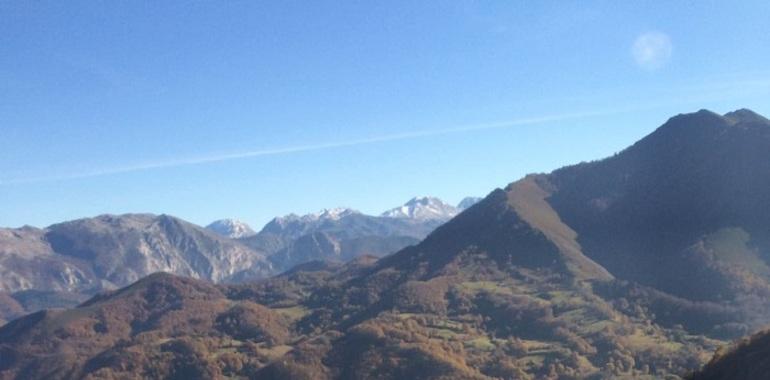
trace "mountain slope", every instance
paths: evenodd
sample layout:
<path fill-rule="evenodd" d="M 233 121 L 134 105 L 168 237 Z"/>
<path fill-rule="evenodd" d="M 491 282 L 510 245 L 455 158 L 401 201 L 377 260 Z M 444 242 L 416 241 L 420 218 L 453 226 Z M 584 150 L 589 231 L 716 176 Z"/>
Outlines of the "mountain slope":
<path fill-rule="evenodd" d="M 97 378 L 106 377 L 102 367 L 125 365 L 129 363 L 137 366 L 135 375 L 157 377 L 162 373 L 167 377 L 186 373 L 201 376 L 211 373 L 205 366 L 197 363 L 180 363 L 181 357 L 174 360 L 163 352 L 172 351 L 195 358 L 195 346 L 184 338 L 212 329 L 216 314 L 227 309 L 227 303 L 223 294 L 211 284 L 159 273 L 112 294 L 96 299 L 73 310 L 39 312 L 6 325 L 0 333 L 0 342 L 15 341 L 14 348 L 0 343 L 0 371 L 5 370 L 10 363 L 22 363 L 21 368 L 14 376 L 18 378 L 81 378 L 89 374 Z M 142 350 L 125 350 L 118 342 L 147 341 Z M 162 332 L 164 336 L 177 338 L 164 342 L 154 342 L 152 332 Z M 67 350 L 52 350 L 48 347 L 67 346 Z M 139 371 L 143 366 L 152 366 L 152 370 Z M 37 346 L 40 341 L 48 342 L 45 346 Z"/>
<path fill-rule="evenodd" d="M 770 256 L 770 193 L 766 191 L 770 184 L 770 123 L 758 116 L 749 115 L 745 110 L 725 117 L 706 111 L 674 117 L 653 133 L 616 156 L 605 160 L 561 169 L 546 177 L 555 189 L 549 201 L 565 222 L 575 230 L 587 255 L 617 276 L 642 283 L 685 298 L 707 301 L 724 301 L 749 296 L 764 297 L 769 295 L 767 261 Z M 756 263 L 747 268 L 746 262 Z"/>
<path fill-rule="evenodd" d="M 328 378 L 377 378 L 378 374 L 387 373 L 386 378 L 413 377 L 457 379 L 472 378 L 519 378 L 557 376 L 561 378 L 612 377 L 682 373 L 699 365 L 720 342 L 690 335 L 682 328 L 686 313 L 698 313 L 698 305 L 643 289 L 644 294 L 618 302 L 600 290 L 613 287 L 617 280 L 603 268 L 584 255 L 575 240 L 575 233 L 563 224 L 544 200 L 547 195 L 530 177 L 503 190 L 496 190 L 482 201 L 439 228 L 418 245 L 382 259 L 363 275 L 352 279 L 314 304 L 330 314 L 330 329 L 342 332 L 342 336 L 328 343 L 297 347 L 284 361 L 274 363 L 259 373 L 266 378 L 286 379 L 328 372 Z M 666 326 L 655 324 L 654 312 L 669 313 L 679 311 Z M 314 357 L 313 363 L 308 368 L 307 357 Z"/>
<path fill-rule="evenodd" d="M 593 273 L 580 273 L 569 256 L 573 253 L 561 249 L 568 244 L 537 229 L 539 212 L 545 213 L 547 206 L 543 203 L 525 205 L 525 194 L 516 187 L 524 187 L 517 185 L 512 187 L 510 192 L 496 190 L 485 199 L 461 214 L 448 223 L 440 227 L 414 249 L 409 249 L 384 259 L 381 265 L 386 266 L 391 265 L 400 270 L 412 272 L 411 276 L 418 278 L 440 271 L 451 261 L 464 252 L 481 252 L 493 259 L 512 264 L 532 268 L 553 268 L 571 276 L 582 278 L 611 279 L 610 275 L 598 267 L 592 266 Z M 536 198 L 540 195 L 533 189 L 534 197 L 528 198 Z M 590 262 L 586 257 L 574 258 Z M 517 190 L 513 196 L 513 188 Z M 549 215 L 541 220 L 546 220 Z"/>
<path fill-rule="evenodd" d="M 688 380 L 745 380 L 762 379 L 767 378 L 770 371 L 770 334 L 766 331 L 740 341 L 734 347 L 721 349 L 704 368 L 688 377 Z"/>
<path fill-rule="evenodd" d="M 217 286 L 208 282 L 161 273 L 153 274 L 123 289 L 102 294 L 71 310 L 42 311 L 9 323 L 0 329 L 0 378 L 36 379 L 109 378 L 135 378 L 206 379 L 228 376 L 253 377 L 256 371 L 284 354 L 302 339 L 300 320 L 309 312 L 293 301 L 309 288 L 353 276 L 368 264 L 362 259 L 344 267 L 321 265 L 311 273 L 299 272 L 278 277 L 264 283 L 245 286 Z"/>

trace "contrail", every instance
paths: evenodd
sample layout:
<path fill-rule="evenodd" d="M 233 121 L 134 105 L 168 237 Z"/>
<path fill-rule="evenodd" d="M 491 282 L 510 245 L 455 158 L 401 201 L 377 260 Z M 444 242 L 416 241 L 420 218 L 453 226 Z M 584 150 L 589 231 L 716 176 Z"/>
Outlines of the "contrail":
<path fill-rule="evenodd" d="M 264 149 L 258 150 L 180 159 L 97 170 L 79 173 L 58 175 L 0 180 L 0 185 L 11 185 L 37 183 L 90 178 L 118 174 L 157 169 L 169 168 L 259 157 L 325 150 L 379 143 L 413 139 L 459 133 L 497 129 L 502 129 L 511 127 L 577 119 L 619 113 L 628 111 L 627 109 L 619 110 L 572 113 L 515 119 L 507 121 L 481 124 L 466 125 L 440 129 L 414 131 L 357 139 L 317 144 Z"/>
<path fill-rule="evenodd" d="M 653 109 L 671 105 L 671 101 L 589 112 L 568 113 L 543 116 L 522 118 L 499 122 L 467 125 L 438 129 L 421 130 L 356 139 L 316 144 L 264 149 L 234 153 L 187 158 L 97 170 L 79 173 L 0 180 L 0 185 L 11 185 L 37 183 L 82 179 L 148 170 L 179 167 L 258 157 L 317 151 L 379 143 L 413 139 L 459 133 L 509 128 L 519 126 L 571 120 Z M 770 87 L 770 81 L 765 80 L 759 81 L 751 81 L 723 83 L 724 87 L 730 88 L 738 84 L 744 89 L 758 87 L 764 90 Z M 724 94 L 720 93 L 715 96 L 708 96 L 686 100 L 679 100 L 674 103 L 683 104 L 697 103 L 724 98 Z M 700 90 L 714 88 L 713 83 Z"/>

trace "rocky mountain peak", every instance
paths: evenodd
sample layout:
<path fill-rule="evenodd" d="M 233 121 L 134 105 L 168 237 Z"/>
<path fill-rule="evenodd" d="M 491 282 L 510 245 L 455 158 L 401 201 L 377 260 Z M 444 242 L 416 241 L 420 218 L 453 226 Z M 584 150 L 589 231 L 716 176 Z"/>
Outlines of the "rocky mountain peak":
<path fill-rule="evenodd" d="M 208 229 L 220 235 L 230 238 L 238 239 L 255 235 L 256 233 L 249 225 L 241 221 L 233 219 L 222 219 L 213 222 L 205 227 Z"/>
<path fill-rule="evenodd" d="M 449 219 L 458 214 L 460 210 L 456 207 L 446 203 L 435 197 L 422 196 L 413 198 L 401 206 L 385 212 L 380 216 L 392 218 L 408 218 L 421 220 L 438 219 Z"/>

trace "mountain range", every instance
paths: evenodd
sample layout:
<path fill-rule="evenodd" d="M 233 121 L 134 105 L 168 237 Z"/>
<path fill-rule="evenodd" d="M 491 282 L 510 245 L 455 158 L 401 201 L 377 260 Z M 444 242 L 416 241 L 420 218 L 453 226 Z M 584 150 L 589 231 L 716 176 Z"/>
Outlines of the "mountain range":
<path fill-rule="evenodd" d="M 0 321 L 11 319 L 42 308 L 73 306 L 100 292 L 125 286 L 154 272 L 163 272 L 220 283 L 247 281 L 268 277 L 307 261 L 320 260 L 334 260 L 345 261 L 363 254 L 382 256 L 416 243 L 436 227 L 456 214 L 455 208 L 431 197 L 433 204 L 438 204 L 452 214 L 436 214 L 426 219 L 405 216 L 396 218 L 368 216 L 349 209 L 333 209 L 303 216 L 292 215 L 276 218 L 257 233 L 244 223 L 228 219 L 216 221 L 204 228 L 171 216 L 144 214 L 105 215 L 56 224 L 43 229 L 28 227 L 13 229 L 0 229 Z M 406 205 L 422 216 L 421 205 L 413 200 Z"/>
<path fill-rule="evenodd" d="M 457 206 L 452 206 L 435 197 L 414 197 L 403 205 L 384 212 L 379 216 L 390 219 L 409 219 L 423 222 L 432 220 L 443 221 L 448 220 L 482 199 L 477 197 L 467 197 L 462 199 Z M 318 228 L 320 226 L 353 216 L 367 216 L 359 211 L 347 208 L 332 208 L 301 216 L 294 214 L 274 218 L 261 232 L 268 233 L 287 234 L 292 238 L 296 238 Z M 245 222 L 233 219 L 222 219 L 210 223 L 206 228 L 223 236 L 235 239 L 248 238 L 258 234 Z M 425 234 L 420 233 L 416 236 L 424 236 Z"/>
<path fill-rule="evenodd" d="M 463 209 L 448 204 L 435 197 L 415 197 L 402 206 L 385 212 L 380 216 L 372 216 L 347 208 L 326 209 L 316 213 L 299 216 L 293 214 L 273 219 L 256 235 L 240 239 L 243 243 L 256 250 L 267 253 L 270 260 L 279 271 L 286 270 L 300 263 L 315 260 L 325 260 L 346 261 L 362 255 L 371 255 L 381 257 L 417 243 L 437 227 L 458 214 Z M 470 197 L 461 201 L 466 205 L 474 203 Z"/>
<path fill-rule="evenodd" d="M 722 115 L 706 110 L 675 116 L 633 145 L 609 158 L 562 168 L 547 174 L 532 174 L 491 192 L 482 200 L 442 224 L 420 242 L 380 258 L 363 254 L 348 262 L 311 261 L 261 281 L 222 286 L 169 274 L 154 274 L 122 289 L 101 293 L 74 309 L 43 311 L 14 320 L 0 329 L 0 378 L 124 378 L 133 376 L 163 378 L 343 379 L 571 379 L 678 378 L 702 367 L 720 347 L 767 324 L 770 316 L 770 132 L 770 121 L 746 109 Z M 238 242 L 255 250 L 282 252 L 299 243 L 318 248 L 361 236 L 353 232 L 377 230 L 380 219 L 402 219 L 376 216 L 354 230 L 342 221 L 360 214 L 335 211 L 321 224 L 316 217 L 274 220 L 258 234 Z M 718 368 L 734 368 L 745 353 L 765 352 L 763 334 L 742 348 L 717 358 L 698 375 L 705 379 Z M 93 260 L 78 244 L 66 245 L 82 260 Z M 306 230 L 304 222 L 330 227 L 326 230 Z M 254 255 L 252 268 L 262 268 L 263 261 Z M 105 274 L 114 266 L 93 264 Z M 315 238 L 322 232 L 332 239 Z M 417 215 L 406 210 L 397 215 Z"/>

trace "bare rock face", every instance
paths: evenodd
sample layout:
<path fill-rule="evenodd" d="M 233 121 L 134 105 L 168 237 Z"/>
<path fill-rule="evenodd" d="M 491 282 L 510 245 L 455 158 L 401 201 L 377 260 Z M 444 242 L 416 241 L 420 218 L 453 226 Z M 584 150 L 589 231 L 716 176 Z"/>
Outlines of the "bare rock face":
<path fill-rule="evenodd" d="M 7 292 L 13 292 L 31 289 L 43 289 L 53 291 L 74 291 L 92 286 L 95 282 L 88 268 L 79 266 L 78 260 L 58 255 L 53 249 L 46 238 L 46 230 L 29 227 L 23 227 L 18 229 L 0 229 L 0 290 Z"/>
<path fill-rule="evenodd" d="M 164 272 L 216 282 L 225 282 L 235 278 L 246 279 L 263 278 L 273 273 L 273 268 L 263 254 L 236 241 L 222 237 L 210 231 L 167 215 L 130 214 L 121 216 L 106 215 L 57 224 L 44 229 L 25 227 L 17 229 L 0 229 L 0 290 L 13 295 L 33 291 L 49 294 L 58 292 L 81 296 L 70 297 L 75 302 L 98 292 L 124 286 L 155 272 Z M 39 306 L 53 306 L 42 301 Z"/>
<path fill-rule="evenodd" d="M 239 272 L 254 267 L 262 268 L 267 275 L 271 270 L 263 255 L 236 242 L 179 219 L 165 215 L 160 216 L 138 214 L 118 216 L 103 216 L 59 224 L 49 227 L 46 237 L 55 251 L 62 255 L 92 263 L 92 268 L 97 276 L 113 283 L 129 283 L 155 272 L 165 272 L 217 282 L 224 281 Z M 113 254 L 104 255 L 105 251 Z"/>

